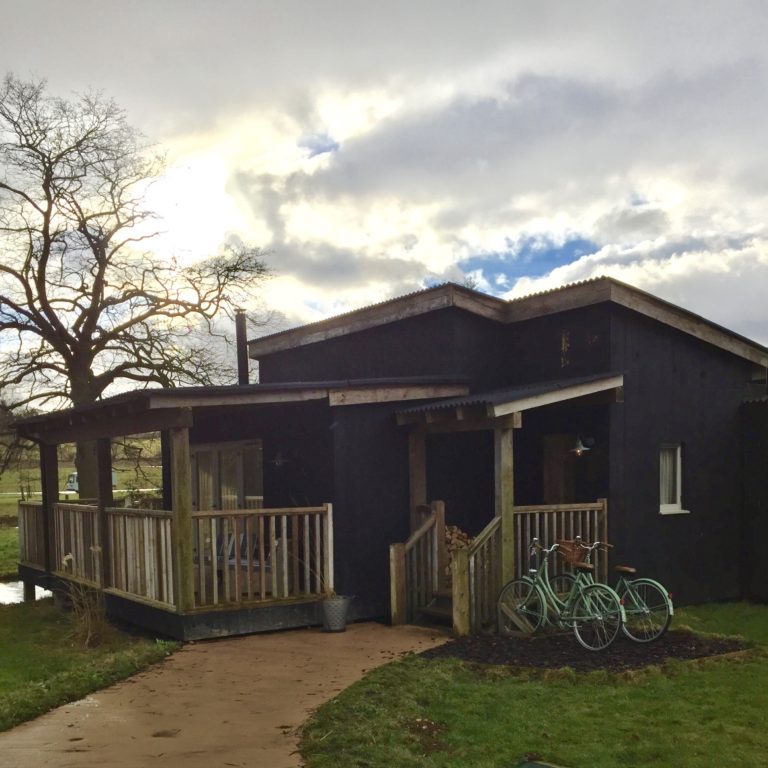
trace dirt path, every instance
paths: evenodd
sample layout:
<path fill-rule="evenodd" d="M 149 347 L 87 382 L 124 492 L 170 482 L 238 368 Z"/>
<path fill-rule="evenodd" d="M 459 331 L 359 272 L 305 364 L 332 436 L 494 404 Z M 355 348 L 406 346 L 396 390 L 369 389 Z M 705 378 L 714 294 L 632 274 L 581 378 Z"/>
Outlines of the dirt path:
<path fill-rule="evenodd" d="M 0 764 L 6 768 L 59 768 L 183 766 L 189 768 L 247 767 L 252 768 L 286 768 L 300 766 L 295 731 L 313 709 L 362 676 L 363 672 L 392 660 L 406 652 L 423 650 L 447 639 L 435 631 L 414 627 L 389 627 L 372 623 L 351 625 L 345 633 L 331 634 L 315 630 L 302 630 L 190 644 L 162 664 L 126 681 L 0 735 Z"/>

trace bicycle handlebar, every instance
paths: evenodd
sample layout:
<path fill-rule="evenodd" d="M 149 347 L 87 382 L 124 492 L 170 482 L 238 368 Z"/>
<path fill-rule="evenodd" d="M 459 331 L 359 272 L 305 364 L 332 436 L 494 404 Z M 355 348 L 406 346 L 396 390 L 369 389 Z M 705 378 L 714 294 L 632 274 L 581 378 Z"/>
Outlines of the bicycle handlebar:
<path fill-rule="evenodd" d="M 560 546 L 556 543 L 549 548 L 543 547 L 539 542 L 538 538 L 534 537 L 531 543 L 531 550 L 539 550 L 546 554 L 550 554 L 556 550 Z"/>
<path fill-rule="evenodd" d="M 585 544 L 582 539 L 581 536 L 577 536 L 575 540 L 578 546 L 590 552 L 591 552 L 598 548 L 602 548 L 606 550 L 613 547 L 613 545 L 606 542 L 596 541 L 589 545 Z"/>

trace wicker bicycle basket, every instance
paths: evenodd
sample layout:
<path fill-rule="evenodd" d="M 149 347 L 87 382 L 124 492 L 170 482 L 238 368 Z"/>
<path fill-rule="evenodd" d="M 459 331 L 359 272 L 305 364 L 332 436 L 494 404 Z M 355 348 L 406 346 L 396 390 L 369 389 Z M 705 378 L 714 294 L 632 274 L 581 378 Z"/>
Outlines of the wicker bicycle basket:
<path fill-rule="evenodd" d="M 556 551 L 563 559 L 567 563 L 572 565 L 583 561 L 587 551 L 578 544 L 575 540 L 557 540 L 558 547 Z"/>

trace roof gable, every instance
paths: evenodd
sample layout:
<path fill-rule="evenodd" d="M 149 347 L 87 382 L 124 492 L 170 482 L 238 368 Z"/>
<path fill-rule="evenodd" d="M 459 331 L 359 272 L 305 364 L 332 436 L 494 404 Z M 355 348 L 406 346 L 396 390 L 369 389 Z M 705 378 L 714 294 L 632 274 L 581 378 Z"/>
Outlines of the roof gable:
<path fill-rule="evenodd" d="M 611 302 L 653 319 L 748 360 L 762 367 L 768 367 L 768 349 L 757 343 L 691 312 L 613 278 L 600 277 L 547 291 L 506 301 L 468 288 L 450 283 L 403 296 L 316 322 L 248 341 L 249 355 L 256 359 L 278 352 L 335 338 L 441 309 L 456 307 L 501 323 L 512 323 L 601 303 Z"/>

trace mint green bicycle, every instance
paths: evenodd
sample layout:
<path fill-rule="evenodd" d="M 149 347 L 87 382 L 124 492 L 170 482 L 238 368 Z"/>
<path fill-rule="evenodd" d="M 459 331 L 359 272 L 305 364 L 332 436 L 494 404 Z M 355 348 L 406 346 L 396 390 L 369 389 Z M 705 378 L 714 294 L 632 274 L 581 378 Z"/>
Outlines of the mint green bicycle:
<path fill-rule="evenodd" d="M 631 640 L 641 643 L 650 643 L 662 637 L 670 625 L 674 610 L 671 594 L 658 581 L 648 578 L 631 578 L 636 572 L 636 568 L 620 565 L 613 569 L 620 575 L 614 589 L 621 599 L 626 618 L 622 626 L 623 633 Z M 591 545 L 585 544 L 578 535 L 574 541 L 564 540 L 558 542 L 560 552 L 565 553 L 574 547 L 582 551 L 585 563 L 591 563 L 592 553 L 598 549 L 606 550 L 613 546 L 605 542 L 595 541 Z M 550 586 L 555 593 L 567 593 L 578 576 L 567 572 L 556 575 L 550 582 Z M 588 571 L 584 580 L 594 583 L 592 572 Z M 566 558 L 573 564 L 573 558 Z"/>
<path fill-rule="evenodd" d="M 548 575 L 549 556 L 558 549 L 558 543 L 546 549 L 534 538 L 531 545 L 531 559 L 540 557 L 539 566 L 529 569 L 529 575 L 510 581 L 502 588 L 497 603 L 498 631 L 503 634 L 532 633 L 547 625 L 553 625 L 565 629 L 572 629 L 577 640 L 586 650 L 599 651 L 610 646 L 618 635 L 625 619 L 624 610 L 619 597 L 614 590 L 589 578 L 594 566 L 588 563 L 576 563 L 577 572 L 566 595 L 557 595 L 551 586 Z"/>

